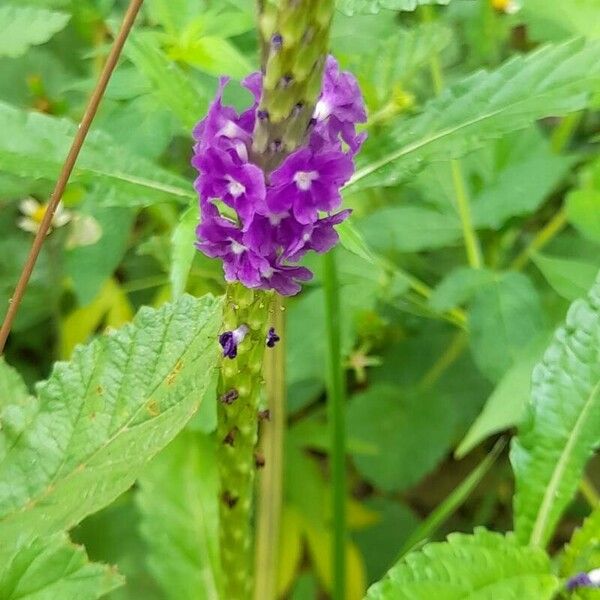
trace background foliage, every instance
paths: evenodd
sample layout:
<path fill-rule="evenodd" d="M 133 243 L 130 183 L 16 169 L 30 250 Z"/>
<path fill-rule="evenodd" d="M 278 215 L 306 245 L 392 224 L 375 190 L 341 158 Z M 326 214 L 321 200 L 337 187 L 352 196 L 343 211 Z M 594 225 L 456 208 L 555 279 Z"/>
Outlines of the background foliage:
<path fill-rule="evenodd" d="M 350 493 L 347 506 L 351 537 L 347 546 L 349 599 L 359 598 L 408 550 L 453 531 L 465 531 L 410 555 L 369 591 L 368 598 L 459 598 L 485 584 L 500 598 L 553 598 L 567 576 L 599 566 L 597 507 L 551 569 L 548 555 L 564 545 L 595 503 L 593 482 L 600 483 L 600 465 L 591 457 L 599 444 L 599 283 L 588 296 L 600 267 L 600 178 L 598 101 L 600 88 L 599 0 L 574 0 L 568 3 L 522 0 L 513 14 L 502 1 L 339 0 L 331 42 L 333 53 L 358 76 L 369 110 L 368 139 L 344 198 L 354 215 L 341 229 L 343 248 L 338 251 L 344 356 L 347 370 Z M 252 1 L 146 0 L 63 200 L 72 220 L 49 235 L 0 367 L 0 596 L 8 598 L 214 598 L 219 584 L 216 513 L 214 351 L 223 286 L 220 265 L 192 250 L 197 216 L 190 156 L 190 128 L 203 116 L 219 75 L 227 72 L 236 83 L 258 64 Z M 4 0 L 0 12 L 0 300 L 6 306 L 33 237 L 17 227 L 23 198 L 47 199 L 124 8 L 121 0 Z M 325 409 L 325 323 L 319 259 L 306 258 L 317 277 L 287 307 L 288 421 L 285 446 L 285 485 L 278 585 L 280 595 L 298 600 L 319 598 L 331 587 L 329 495 Z M 509 457 L 494 442 L 506 430 L 519 431 Z M 237 83 L 226 91 L 226 100 L 241 107 L 250 99 Z M 514 581 L 528 593 L 513 597 Z M 586 498 L 577 492 L 584 472 Z M 465 556 L 474 563 L 463 573 Z"/>

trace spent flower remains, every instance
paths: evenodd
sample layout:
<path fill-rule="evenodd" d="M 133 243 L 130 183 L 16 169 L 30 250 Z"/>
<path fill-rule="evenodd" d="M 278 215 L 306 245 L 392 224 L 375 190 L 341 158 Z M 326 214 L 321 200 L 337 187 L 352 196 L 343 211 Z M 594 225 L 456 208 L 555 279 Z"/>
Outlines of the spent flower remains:
<path fill-rule="evenodd" d="M 279 140 L 274 140 L 266 150 L 272 154 L 283 153 L 286 158 L 271 172 L 264 172 L 252 150 L 253 133 L 257 122 L 270 119 L 268 112 L 259 109 L 263 75 L 259 72 L 251 74 L 241 83 L 254 96 L 254 104 L 240 115 L 231 107 L 223 104 L 222 97 L 228 78 L 221 78 L 218 92 L 206 116 L 194 129 L 195 146 L 192 164 L 200 173 L 194 184 L 200 198 L 201 221 L 197 229 L 197 248 L 206 255 L 223 261 L 225 279 L 229 282 L 237 281 L 249 288 L 274 290 L 283 295 L 294 295 L 300 290 L 300 282 L 311 279 L 312 271 L 296 263 L 310 250 L 322 253 L 332 248 L 339 239 L 334 227 L 349 216 L 350 210 L 339 210 L 341 203 L 340 189 L 350 178 L 354 169 L 353 159 L 366 137 L 366 133 L 357 134 L 355 125 L 366 121 L 364 102 L 356 80 L 351 73 L 340 70 L 336 60 L 330 55 L 326 61 L 321 92 L 307 129 L 304 144 L 287 155 Z"/>

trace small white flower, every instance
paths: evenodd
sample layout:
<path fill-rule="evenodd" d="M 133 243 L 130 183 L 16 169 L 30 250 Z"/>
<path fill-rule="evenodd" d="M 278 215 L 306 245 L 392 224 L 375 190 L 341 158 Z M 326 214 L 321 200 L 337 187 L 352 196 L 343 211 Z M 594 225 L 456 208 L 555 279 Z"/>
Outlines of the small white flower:
<path fill-rule="evenodd" d="M 36 234 L 46 212 L 48 205 L 47 203 L 42 204 L 32 198 L 27 198 L 22 201 L 19 206 L 20 211 L 24 216 L 19 219 L 17 223 L 19 227 L 25 231 Z M 51 226 L 48 231 L 49 234 L 52 229 L 66 225 L 71 219 L 71 213 L 64 208 L 61 203 L 59 203 L 51 221 Z"/>

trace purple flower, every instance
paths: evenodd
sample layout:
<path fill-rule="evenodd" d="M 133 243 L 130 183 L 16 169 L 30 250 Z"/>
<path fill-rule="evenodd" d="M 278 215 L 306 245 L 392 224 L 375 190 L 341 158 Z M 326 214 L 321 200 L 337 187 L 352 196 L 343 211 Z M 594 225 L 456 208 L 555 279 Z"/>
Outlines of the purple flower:
<path fill-rule="evenodd" d="M 322 90 L 304 145 L 287 156 L 275 171 L 266 176 L 262 169 L 251 162 L 252 135 L 257 122 L 267 122 L 270 115 L 259 107 L 263 81 L 261 73 L 252 73 L 241 83 L 253 96 L 253 105 L 239 115 L 233 108 L 223 105 L 222 95 L 229 78 L 221 78 L 216 96 L 205 117 L 194 130 L 195 143 L 192 164 L 200 172 L 194 186 L 200 197 L 201 222 L 197 229 L 197 248 L 208 256 L 221 259 L 227 282 L 238 281 L 249 288 L 272 289 L 283 295 L 293 295 L 313 276 L 309 270 L 296 264 L 308 251 L 326 252 L 340 240 L 334 228 L 351 214 L 346 210 L 332 214 L 341 204 L 340 190 L 353 173 L 353 158 L 365 136 L 356 134 L 355 125 L 367 119 L 356 79 L 349 73 L 340 71 L 337 62 L 331 57 L 327 60 Z M 271 50 L 275 52 L 283 46 L 282 37 L 274 34 Z M 224 335 L 223 344 L 233 344 L 235 338 Z M 235 351 L 227 345 L 226 356 Z"/>
<path fill-rule="evenodd" d="M 267 334 L 266 339 L 266 346 L 270 348 L 273 348 L 277 342 L 281 339 L 277 334 L 274 327 L 270 327 Z"/>
<path fill-rule="evenodd" d="M 588 573 L 584 572 L 580 572 L 569 579 L 566 584 L 566 588 L 569 590 L 573 590 L 584 587 L 593 588 L 600 588 L 600 569 L 594 569 Z"/>
<path fill-rule="evenodd" d="M 272 212 L 281 213 L 291 210 L 300 224 L 316 223 L 319 211 L 331 212 L 341 204 L 340 188 L 352 176 L 353 168 L 351 157 L 337 149 L 314 154 L 309 148 L 303 148 L 290 154 L 272 174 L 271 179 L 272 188 L 267 193 L 267 206 Z"/>
<path fill-rule="evenodd" d="M 238 345 L 243 341 L 249 330 L 248 326 L 242 323 L 239 327 L 232 331 L 226 331 L 219 336 L 219 342 L 223 350 L 223 356 L 227 358 L 234 359 L 237 355 L 238 349 Z"/>
<path fill-rule="evenodd" d="M 214 198 L 218 198 L 237 212 L 245 229 L 249 226 L 256 211 L 263 209 L 266 193 L 264 176 L 260 168 L 250 163 L 239 163 L 227 152 L 211 147 L 201 154 L 195 156 L 192 160 L 192 164 L 200 171 L 200 175 L 197 179 L 195 186 L 204 205 Z"/>
<path fill-rule="evenodd" d="M 355 124 L 366 122 L 367 118 L 364 105 L 358 84 L 354 76 L 348 72 L 340 72 L 338 63 L 331 54 L 327 59 L 325 69 L 322 92 L 315 109 L 314 118 L 316 122 L 315 133 L 324 137 L 332 142 L 338 141 L 338 135 L 347 143 L 353 153 L 357 152 L 366 137 L 365 133 L 356 136 Z"/>

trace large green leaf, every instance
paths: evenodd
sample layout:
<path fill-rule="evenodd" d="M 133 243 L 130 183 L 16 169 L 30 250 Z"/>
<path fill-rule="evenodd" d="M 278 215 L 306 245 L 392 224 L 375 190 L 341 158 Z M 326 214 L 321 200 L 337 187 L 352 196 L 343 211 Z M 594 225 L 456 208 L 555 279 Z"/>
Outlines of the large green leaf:
<path fill-rule="evenodd" d="M 65 27 L 70 18 L 67 13 L 49 10 L 32 6 L 19 6 L 15 3 L 14 5 L 6 4 L 0 7 L 0 30 L 2 34 L 0 38 L 0 56 L 18 57 L 26 52 L 29 47 L 45 43 L 55 34 Z"/>
<path fill-rule="evenodd" d="M 569 221 L 582 235 L 595 242 L 600 242 L 600 159 L 596 159 L 590 164 L 583 168 L 579 174 L 579 186 L 568 194 L 566 200 L 566 213 Z"/>
<path fill-rule="evenodd" d="M 598 271 L 598 266 L 584 261 L 546 256 L 538 253 L 532 255 L 532 260 L 544 276 L 547 281 L 558 294 L 568 300 L 572 301 L 584 295 L 594 282 Z"/>
<path fill-rule="evenodd" d="M 459 157 L 481 146 L 485 141 L 525 127 L 535 120 L 552 115 L 560 115 L 583 108 L 588 102 L 589 93 L 600 79 L 600 42 L 586 42 L 579 39 L 556 45 L 549 45 L 524 56 L 514 57 L 493 72 L 481 71 L 469 76 L 426 105 L 422 114 L 409 120 L 401 120 L 385 139 L 377 138 L 377 159 L 363 162 L 345 189 L 355 191 L 363 188 L 396 183 L 428 162 Z"/>
<path fill-rule="evenodd" d="M 484 374 L 494 381 L 499 380 L 502 376 L 519 357 L 522 348 L 543 329 L 543 314 L 538 294 L 528 278 L 520 273 L 510 272 L 497 277 L 491 282 L 480 288 L 473 298 L 469 314 L 469 323 L 471 331 L 470 343 L 473 353 L 473 358 Z"/>
<path fill-rule="evenodd" d="M 450 0 L 337 0 L 337 7 L 343 12 L 348 15 L 361 14 L 373 14 L 378 12 L 383 9 L 406 11 L 414 11 L 418 6 L 432 4 L 440 4 L 445 5 L 449 4 Z"/>
<path fill-rule="evenodd" d="M 218 479 L 216 469 L 214 441 L 206 435 L 185 431 L 157 456 L 145 470 L 139 480 L 140 490 L 136 497 L 141 516 L 141 531 L 148 548 L 148 564 L 151 572 L 163 590 L 165 600 L 218 600 L 219 555 L 218 550 Z"/>
<path fill-rule="evenodd" d="M 0 597 L 5 600 L 95 600 L 123 584 L 123 579 L 112 567 L 88 562 L 84 548 L 71 544 L 65 533 L 59 533 L 45 539 L 37 538 L 27 543 L 21 544 L 16 548 L 3 547 L 0 551 Z"/>
<path fill-rule="evenodd" d="M 600 278 L 589 293 L 588 297 L 573 303 L 568 312 L 565 325 L 556 332 L 553 342 L 532 374 L 532 397 L 526 418 L 513 442 L 511 457 L 516 480 L 515 513 L 515 528 L 520 541 L 536 545 L 545 545 L 550 539 L 563 511 L 575 494 L 586 462 L 600 442 L 600 362 L 599 358 L 600 336 Z"/>
<path fill-rule="evenodd" d="M 103 198 L 103 204 L 144 205 L 171 199 L 181 201 L 194 197 L 190 182 L 161 168 L 147 159 L 139 157 L 116 145 L 111 137 L 99 131 L 92 131 L 88 136 L 71 178 L 76 181 L 93 182 L 112 193 Z M 77 128 L 75 124 L 66 119 L 61 119 L 40 113 L 25 111 L 0 101 L 0 171 L 20 176 L 53 180 L 57 177 Z M 118 196 L 114 194 L 116 188 L 119 192 Z"/>
<path fill-rule="evenodd" d="M 76 349 L 70 362 L 57 363 L 49 379 L 37 385 L 37 406 L 24 408 L 19 404 L 9 403 L 2 407 L 0 439 L 0 538 L 6 545 L 19 536 L 26 539 L 50 534 L 71 527 L 87 515 L 107 504 L 131 485 L 145 463 L 174 437 L 196 410 L 209 381 L 217 359 L 215 339 L 220 322 L 221 303 L 210 296 L 199 300 L 184 296 L 176 302 L 156 310 L 142 308 L 132 323 Z"/>
<path fill-rule="evenodd" d="M 358 453 L 353 457 L 357 467 L 363 476 L 380 488 L 388 491 L 404 489 L 416 483 L 437 464 L 449 447 L 454 431 L 456 419 L 447 406 L 446 398 L 439 394 L 408 391 L 388 385 L 375 385 L 362 393 L 355 395 L 348 408 L 348 429 L 359 441 L 376 449 L 374 453 L 366 454 Z"/>
<path fill-rule="evenodd" d="M 384 579 L 371 587 L 367 595 L 367 600 L 476 600 L 500 599 L 505 600 L 550 600 L 558 587 L 558 579 L 552 575 L 549 558 L 542 550 L 519 546 L 512 533 L 505 536 L 477 528 L 473 535 L 451 534 L 447 542 L 427 544 L 422 550 L 409 554 L 390 570 Z"/>

